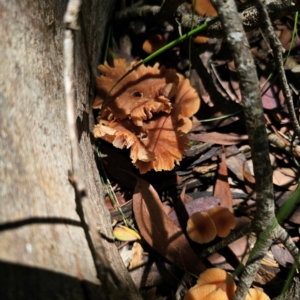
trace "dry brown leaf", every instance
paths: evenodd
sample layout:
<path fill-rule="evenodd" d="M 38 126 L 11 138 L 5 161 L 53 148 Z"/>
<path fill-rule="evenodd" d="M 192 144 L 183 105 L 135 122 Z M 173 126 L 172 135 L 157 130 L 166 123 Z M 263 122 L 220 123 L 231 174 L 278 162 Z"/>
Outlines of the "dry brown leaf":
<path fill-rule="evenodd" d="M 185 228 L 189 217 L 193 214 L 199 211 L 207 211 L 212 208 L 219 205 L 221 201 L 219 198 L 215 197 L 211 197 L 207 196 L 208 197 L 201 197 L 193 200 L 186 203 L 181 199 L 178 200 L 175 205 L 175 210 L 172 210 L 168 215 L 176 225 L 180 227 Z"/>
<path fill-rule="evenodd" d="M 238 144 L 243 141 L 248 140 L 248 136 L 246 135 L 226 134 L 224 134 L 216 132 L 208 132 L 210 133 L 205 133 L 197 134 L 190 136 L 190 140 L 198 141 L 207 142 L 224 145 L 233 145 Z"/>
<path fill-rule="evenodd" d="M 237 178 L 243 182 L 248 193 L 252 195 L 253 196 L 254 191 L 255 179 L 251 173 L 250 169 L 245 156 L 237 147 L 233 145 L 234 146 L 226 147 L 225 151 L 227 159 L 226 164 L 227 162 L 227 167 L 231 172 L 235 174 Z"/>
<path fill-rule="evenodd" d="M 157 193 L 151 185 L 142 179 L 138 179 L 134 192 L 133 199 L 133 210 L 138 227 L 142 236 L 148 244 L 164 257 L 181 268 L 195 274 L 199 274 L 205 270 L 206 268 L 198 258 L 190 246 L 184 234 L 164 212 L 162 206 L 160 199 Z"/>
<path fill-rule="evenodd" d="M 189 118 L 199 109 L 200 101 L 195 89 L 191 87 L 189 80 L 169 69 L 159 68 L 157 63 L 153 68 L 142 66 L 128 75 L 117 87 L 103 105 L 97 124 L 94 129 L 94 137 L 104 139 L 118 148 L 130 148 L 130 156 L 134 165 L 138 168 L 142 174 L 152 169 L 157 171 L 172 170 L 177 162 L 178 164 L 189 147 L 189 143 L 186 133 L 192 129 L 192 123 Z M 111 68 L 106 64 L 99 67 L 106 75 L 98 78 L 99 97 L 95 100 L 93 108 L 101 108 L 104 97 L 114 83 L 111 79 L 119 78 L 131 68 L 126 68 L 125 60 L 115 60 L 115 68 Z"/>
<path fill-rule="evenodd" d="M 282 266 L 286 268 L 287 267 L 290 265 L 290 266 L 294 263 L 294 259 L 288 250 L 282 246 L 278 245 L 272 245 L 271 248 L 272 253 L 276 261 Z"/>
<path fill-rule="evenodd" d="M 251 197 L 256 197 L 255 188 L 255 178 L 251 173 L 248 165 L 246 161 L 243 166 L 243 168 L 244 184 L 246 189 L 249 194 L 253 196 Z"/>
<path fill-rule="evenodd" d="M 286 171 L 284 174 L 281 170 L 282 169 L 276 169 L 278 170 L 274 170 L 273 175 L 273 183 L 279 186 L 283 186 L 296 184 L 295 183 L 296 178 L 289 176 L 292 174 L 286 175 Z"/>
<path fill-rule="evenodd" d="M 226 163 L 226 157 L 224 152 L 222 152 L 221 160 L 218 171 L 217 178 L 214 189 L 214 196 L 217 197 L 221 198 L 221 204 L 219 204 L 223 207 L 227 207 L 231 212 L 233 212 L 232 203 L 232 197 L 229 184 L 228 181 L 228 173 Z"/>
<path fill-rule="evenodd" d="M 129 266 L 128 269 L 131 270 L 140 266 L 144 264 L 143 259 L 143 249 L 140 243 L 136 242 L 133 244 L 132 251 L 132 258 Z"/>
<path fill-rule="evenodd" d="M 294 208 L 293 212 L 290 218 L 289 217 L 289 221 L 290 221 L 298 225 L 300 225 L 300 207 L 296 206 L 298 207 Z"/>
<path fill-rule="evenodd" d="M 157 261 L 156 256 L 150 254 L 142 258 L 144 262 L 141 266 L 130 271 L 129 273 L 138 289 L 144 287 L 158 286 L 163 284 L 172 285 L 174 284 L 174 278 L 179 278 L 182 276 L 182 272 L 177 267 L 172 264 L 161 261 Z"/>
<path fill-rule="evenodd" d="M 244 236 L 239 239 L 235 241 L 228 245 L 228 246 L 233 253 L 241 263 L 243 259 L 244 261 L 244 257 L 249 253 L 249 250 L 246 236 Z M 231 266 L 228 261 L 228 259 L 225 255 L 225 257 L 217 252 L 214 253 L 208 257 L 208 260 L 216 267 L 224 269 L 233 270 L 234 270 L 234 266 Z"/>

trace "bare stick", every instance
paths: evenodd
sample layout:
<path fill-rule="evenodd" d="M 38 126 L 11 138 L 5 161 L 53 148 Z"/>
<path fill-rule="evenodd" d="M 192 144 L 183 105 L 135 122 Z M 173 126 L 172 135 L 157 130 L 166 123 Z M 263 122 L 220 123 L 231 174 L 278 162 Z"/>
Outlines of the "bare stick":
<path fill-rule="evenodd" d="M 269 149 L 267 136 L 265 128 L 265 123 L 261 101 L 259 83 L 256 71 L 256 67 L 250 51 L 250 47 L 240 18 L 234 0 L 229 0 L 225 2 L 221 0 L 213 0 L 212 2 L 218 12 L 235 65 L 240 84 L 246 124 L 252 156 L 256 181 L 255 190 L 257 194 L 257 209 L 254 220 L 253 225 L 258 238 L 254 248 L 251 252 L 245 268 L 242 274 L 238 288 L 233 299 L 244 299 L 258 269 L 262 259 L 272 243 L 272 238 L 271 234 L 278 224 L 275 215 L 274 197 L 272 179 L 272 170 L 269 158 Z"/>
<path fill-rule="evenodd" d="M 292 239 L 287 232 L 283 228 L 279 226 L 280 227 L 276 230 L 275 237 L 280 240 L 293 257 L 295 261 L 297 269 L 299 267 L 300 263 L 300 259 L 299 255 L 300 253 L 298 247 L 297 247 Z"/>
<path fill-rule="evenodd" d="M 200 253 L 199 257 L 206 257 L 211 254 L 225 247 L 236 240 L 240 238 L 246 234 L 250 233 L 252 230 L 252 222 L 250 222 L 247 224 L 242 228 L 236 231 L 233 231 L 230 235 L 225 238 L 223 238 L 220 242 L 205 249 Z"/>
<path fill-rule="evenodd" d="M 293 126 L 299 138 L 300 136 L 300 127 L 295 113 L 292 94 L 287 81 L 284 68 L 282 52 L 282 46 L 277 36 L 276 35 L 272 25 L 266 8 L 264 4 L 259 0 L 255 0 L 256 6 L 259 13 L 261 17 L 261 22 L 262 28 L 264 32 L 268 38 L 272 49 L 274 54 L 274 61 L 279 77 L 280 85 L 283 92 Z"/>

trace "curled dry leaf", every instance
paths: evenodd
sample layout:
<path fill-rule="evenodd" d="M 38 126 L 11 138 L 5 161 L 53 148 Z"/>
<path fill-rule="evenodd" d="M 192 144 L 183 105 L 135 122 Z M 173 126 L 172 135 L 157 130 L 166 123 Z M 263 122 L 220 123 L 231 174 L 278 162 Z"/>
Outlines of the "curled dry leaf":
<path fill-rule="evenodd" d="M 115 238 L 121 241 L 135 241 L 141 239 L 140 235 L 138 233 L 131 229 L 125 226 L 119 225 L 121 226 L 116 227 L 113 231 L 113 236 L 114 234 Z"/>
<path fill-rule="evenodd" d="M 177 266 L 194 274 L 198 274 L 204 271 L 206 268 L 202 262 L 198 258 L 190 246 L 189 243 L 184 234 L 164 212 L 163 210 L 161 201 L 155 189 L 148 183 L 142 179 L 138 179 L 134 192 L 133 199 L 133 211 L 140 233 L 143 238 L 152 248 Z"/>
<path fill-rule="evenodd" d="M 136 242 L 133 244 L 132 251 L 132 258 L 129 266 L 128 269 L 131 270 L 140 266 L 144 264 L 143 259 L 143 252 L 144 252 L 142 247 L 140 243 Z"/>
<path fill-rule="evenodd" d="M 128 69 L 124 60 L 119 59 L 114 61 L 114 68 L 109 67 L 107 63 L 98 67 L 106 76 L 97 77 L 98 95 L 92 108 L 101 108 L 98 123 L 94 129 L 95 138 L 101 138 L 111 143 L 118 148 L 131 148 L 130 156 L 134 165 L 143 173 L 153 169 L 157 171 L 173 169 L 175 164 L 180 162 L 186 150 L 190 148 L 186 133 L 191 130 L 192 124 L 189 118 L 196 113 L 200 105 L 199 97 L 194 88 L 192 88 L 188 80 L 171 69 L 167 69 L 156 64 L 152 67 L 141 66 L 122 80 L 105 100 L 106 95 L 116 81 L 135 65 L 133 63 Z"/>

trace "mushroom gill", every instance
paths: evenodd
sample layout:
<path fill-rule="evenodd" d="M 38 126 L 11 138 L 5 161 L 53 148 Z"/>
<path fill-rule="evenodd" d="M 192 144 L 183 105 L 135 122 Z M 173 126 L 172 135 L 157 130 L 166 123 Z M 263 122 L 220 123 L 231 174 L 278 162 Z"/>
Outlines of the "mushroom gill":
<path fill-rule="evenodd" d="M 114 84 L 120 78 L 136 64 L 134 63 L 127 67 L 125 60 L 118 59 L 114 61 L 114 67 L 110 67 L 107 63 L 98 67 L 104 75 L 97 78 L 97 96 L 92 108 L 100 109 L 98 123 L 94 129 L 95 138 L 101 138 L 111 143 L 118 148 L 130 148 L 130 156 L 134 165 L 139 169 L 140 173 L 145 173 L 153 168 L 155 171 L 172 170 L 176 164 L 180 162 L 189 146 L 186 134 L 192 128 L 190 117 L 199 110 L 200 102 L 199 96 L 188 80 L 171 69 L 167 69 L 156 64 L 152 67 L 141 66 L 129 74 L 107 95 Z"/>

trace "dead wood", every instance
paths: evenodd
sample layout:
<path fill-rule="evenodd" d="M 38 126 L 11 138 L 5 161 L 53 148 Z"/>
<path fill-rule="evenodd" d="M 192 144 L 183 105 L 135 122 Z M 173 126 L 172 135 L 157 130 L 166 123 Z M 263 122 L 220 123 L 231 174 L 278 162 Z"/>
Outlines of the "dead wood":
<path fill-rule="evenodd" d="M 94 159 L 92 129 L 93 124 L 92 103 L 97 62 L 100 56 L 105 34 L 114 6 L 114 1 L 83 1 L 74 42 L 75 86 L 75 107 L 81 175 L 84 179 L 85 191 L 75 193 L 72 183 L 77 178 L 68 178 L 72 167 L 71 152 L 66 116 L 65 95 L 63 80 L 63 45 L 64 33 L 63 18 L 67 5 L 67 1 L 50 1 L 38 2 L 34 1 L 0 1 L 1 12 L 0 39 L 1 59 L 0 92 L 0 187 L 1 208 L 0 213 L 0 299 L 118 299 L 121 292 L 124 299 L 141 299 L 138 294 L 120 258 L 112 239 L 110 220 L 107 210 L 102 200 L 103 193 Z M 90 209 L 89 222 L 94 222 L 101 232 L 100 247 L 89 234 L 89 230 L 81 204 L 82 197 Z M 99 261 L 95 261 L 93 251 L 100 255 Z M 98 265 L 103 267 L 100 275 Z"/>

